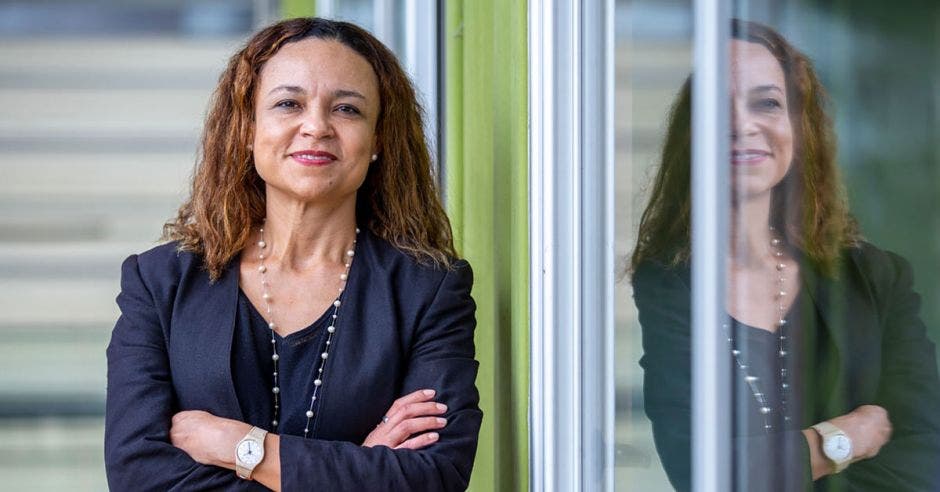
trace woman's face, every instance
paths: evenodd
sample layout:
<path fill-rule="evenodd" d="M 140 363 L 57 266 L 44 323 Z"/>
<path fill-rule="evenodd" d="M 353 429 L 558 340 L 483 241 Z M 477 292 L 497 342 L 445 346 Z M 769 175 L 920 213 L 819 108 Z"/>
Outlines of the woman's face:
<path fill-rule="evenodd" d="M 767 194 L 783 179 L 790 167 L 793 159 L 794 139 L 793 128 L 790 120 L 785 77 L 782 67 L 765 46 L 755 43 L 733 39 L 731 49 L 731 85 L 732 153 L 731 157 L 733 192 L 736 199 L 743 200 Z"/>
<path fill-rule="evenodd" d="M 365 179 L 372 154 L 378 150 L 375 131 L 380 109 L 377 77 L 366 59 L 337 41 L 309 38 L 284 45 L 265 65 L 261 72 L 255 100 L 255 115 L 253 153 L 256 170 L 265 182 L 269 201 L 275 195 L 309 204 L 324 204 L 337 206 L 349 200 L 355 201 L 356 192 Z"/>

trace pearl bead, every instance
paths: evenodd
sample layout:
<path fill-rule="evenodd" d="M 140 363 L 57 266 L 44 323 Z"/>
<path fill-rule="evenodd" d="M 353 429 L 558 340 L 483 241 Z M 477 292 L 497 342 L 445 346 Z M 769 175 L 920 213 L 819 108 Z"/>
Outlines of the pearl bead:
<path fill-rule="evenodd" d="M 327 329 L 328 332 L 332 334 L 333 333 L 334 333 L 336 329 L 335 326 L 330 325 Z"/>
<path fill-rule="evenodd" d="M 784 270 L 786 266 L 784 263 L 778 263 L 776 267 L 777 270 L 780 271 Z"/>
<path fill-rule="evenodd" d="M 258 267 L 258 271 L 261 273 L 265 273 L 267 269 L 266 269 L 265 265 L 261 265 Z"/>
<path fill-rule="evenodd" d="M 779 352 L 779 356 L 781 357 L 785 357 L 787 354 L 788 353 L 784 350 L 780 350 Z"/>
<path fill-rule="evenodd" d="M 314 381 L 314 385 L 318 387 L 322 385 L 322 380 L 318 379 L 317 379 L 315 380 Z"/>
<path fill-rule="evenodd" d="M 353 257 L 355 253 L 354 250 L 348 250 L 346 253 L 347 256 L 349 257 Z"/>
<path fill-rule="evenodd" d="M 257 243 L 258 247 L 263 249 L 264 247 L 265 249 L 266 245 L 265 241 L 262 240 Z"/>
<path fill-rule="evenodd" d="M 276 427 L 278 425 L 278 421 L 277 420 L 273 420 L 272 422 L 272 426 Z"/>
<path fill-rule="evenodd" d="M 750 383 L 750 382 L 754 382 L 758 381 L 759 377 L 749 375 L 745 377 L 745 380 Z"/>
<path fill-rule="evenodd" d="M 346 273 L 344 273 L 340 275 L 340 279 L 346 281 L 348 277 Z"/>
<path fill-rule="evenodd" d="M 313 416 L 313 411 L 309 410 L 306 412 L 306 416 L 309 418 L 312 418 Z"/>
<path fill-rule="evenodd" d="M 358 227 L 355 229 L 355 233 L 358 234 L 360 233 L 360 229 Z"/>
<path fill-rule="evenodd" d="M 782 291 L 782 290 L 778 292 L 778 297 L 782 298 L 785 297 L 786 297 L 787 293 L 786 291 Z"/>
<path fill-rule="evenodd" d="M 324 359 L 324 360 L 328 358 L 328 354 L 327 352 L 323 352 L 322 354 L 321 352 L 321 358 Z"/>
<path fill-rule="evenodd" d="M 272 389 L 273 393 L 278 394 L 280 390 L 279 391 L 279 387 L 276 387 L 276 386 Z"/>
<path fill-rule="evenodd" d="M 270 300 L 271 298 L 270 294 L 266 292 L 265 292 L 262 294 L 262 298 L 265 300 Z"/>
<path fill-rule="evenodd" d="M 781 326 L 782 326 L 786 325 L 787 321 L 786 319 L 781 319 L 778 321 L 778 325 Z"/>
<path fill-rule="evenodd" d="M 339 307 L 341 305 L 341 301 L 337 299 L 338 300 L 335 300 L 333 304 L 335 307 Z"/>
<path fill-rule="evenodd" d="M 277 377 L 278 376 L 278 372 L 276 370 L 273 374 L 274 377 Z"/>
<path fill-rule="evenodd" d="M 272 356 L 272 360 L 276 361 L 280 359 L 279 358 L 278 354 L 273 354 Z"/>
<path fill-rule="evenodd" d="M 329 340 L 328 341 L 327 339 L 326 344 L 328 347 L 331 343 L 331 341 Z"/>
<path fill-rule="evenodd" d="M 781 242 L 779 239 L 775 238 L 771 240 L 771 244 L 774 246 L 778 246 Z"/>
<path fill-rule="evenodd" d="M 271 342 L 272 344 L 276 344 L 276 340 L 274 339 L 272 339 Z"/>
<path fill-rule="evenodd" d="M 308 432 L 309 434 L 309 429 L 307 428 L 304 429 L 305 437 Z"/>
<path fill-rule="evenodd" d="M 735 356 L 741 355 L 740 354 L 740 350 L 732 350 L 732 354 Z"/>
<path fill-rule="evenodd" d="M 275 323 L 273 322 L 269 322 L 268 325 L 269 329 L 274 330 L 276 327 Z"/>
<path fill-rule="evenodd" d="M 769 414 L 771 411 L 772 410 L 768 407 L 765 406 L 760 408 L 760 412 L 763 414 Z"/>

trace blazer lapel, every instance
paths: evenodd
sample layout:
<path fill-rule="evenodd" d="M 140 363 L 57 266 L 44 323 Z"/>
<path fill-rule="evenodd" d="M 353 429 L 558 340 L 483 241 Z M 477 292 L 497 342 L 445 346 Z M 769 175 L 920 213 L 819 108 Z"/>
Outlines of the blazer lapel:
<path fill-rule="evenodd" d="M 184 408 L 205 409 L 218 416 L 243 420 L 241 407 L 238 403 L 231 372 L 231 355 L 238 295 L 238 262 L 237 258 L 228 265 L 221 277 L 214 283 L 209 282 L 207 273 L 201 269 L 189 276 L 188 281 L 181 282 L 177 306 L 175 310 L 171 343 L 174 347 L 170 354 L 175 354 L 174 374 L 181 404 Z"/>
<path fill-rule="evenodd" d="M 817 327 L 818 358 L 816 365 L 816 374 L 810 376 L 809 387 L 816 387 L 816 402 L 821 405 L 822 417 L 828 418 L 843 414 L 857 406 L 859 399 L 864 400 L 877 382 L 880 365 L 877 337 L 871 340 L 877 328 L 877 316 L 869 302 L 865 302 L 865 294 L 859 291 L 858 279 L 851 258 L 844 258 L 840 264 L 838 277 L 834 278 L 824 274 L 810 261 L 803 257 L 801 265 L 802 286 L 812 299 L 816 313 L 804 313 L 822 321 Z"/>

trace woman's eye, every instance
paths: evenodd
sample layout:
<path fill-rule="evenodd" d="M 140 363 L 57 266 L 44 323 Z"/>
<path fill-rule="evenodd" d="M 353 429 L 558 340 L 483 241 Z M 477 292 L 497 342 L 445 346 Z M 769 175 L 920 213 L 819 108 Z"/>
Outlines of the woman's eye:
<path fill-rule="evenodd" d="M 274 107 L 278 108 L 291 109 L 295 109 L 299 107 L 299 105 L 296 101 L 292 100 L 283 100 L 277 102 Z"/>
<path fill-rule="evenodd" d="M 346 104 L 337 106 L 336 111 L 346 114 L 352 115 L 356 115 L 360 114 L 359 109 L 354 106 Z"/>
<path fill-rule="evenodd" d="M 772 98 L 765 98 L 757 101 L 756 105 L 759 109 L 768 110 L 774 110 L 782 108 L 782 103 L 778 99 Z"/>

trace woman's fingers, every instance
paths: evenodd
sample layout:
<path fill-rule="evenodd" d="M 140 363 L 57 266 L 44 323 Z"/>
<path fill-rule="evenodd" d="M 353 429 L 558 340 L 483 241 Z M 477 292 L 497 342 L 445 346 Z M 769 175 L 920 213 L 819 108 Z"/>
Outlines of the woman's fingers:
<path fill-rule="evenodd" d="M 387 437 L 391 443 L 390 447 L 395 447 L 407 440 L 412 436 L 429 430 L 442 428 L 446 426 L 447 420 L 440 417 L 419 417 L 405 420 L 399 423 L 388 431 Z"/>
<path fill-rule="evenodd" d="M 439 438 L 439 434 L 435 432 L 427 432 L 429 433 L 422 434 L 407 440 L 394 449 L 410 449 L 415 450 L 420 449 L 436 442 Z"/>
<path fill-rule="evenodd" d="M 396 400 L 386 413 L 385 417 L 369 435 L 362 445 L 370 447 L 377 445 L 382 445 L 392 448 L 403 446 L 406 441 L 410 443 L 406 448 L 415 449 L 426 446 L 438 439 L 437 433 L 433 433 L 433 440 L 427 442 L 428 437 L 411 437 L 417 435 L 428 436 L 428 431 L 446 427 L 447 420 L 437 416 L 446 413 L 447 409 L 446 405 L 429 400 L 435 396 L 435 390 L 423 389 L 411 393 Z"/>
<path fill-rule="evenodd" d="M 411 404 L 416 403 L 425 402 L 433 398 L 436 392 L 432 389 L 422 389 L 401 397 L 394 401 L 392 405 L 385 414 L 390 417 L 394 414 L 399 412 L 402 408 Z"/>
<path fill-rule="evenodd" d="M 432 416 L 444 414 L 447 410 L 447 406 L 443 404 L 434 402 L 420 402 L 418 403 L 411 403 L 402 407 L 396 412 L 388 414 L 388 421 L 384 424 L 394 426 L 401 422 L 415 417 L 424 416 Z"/>

